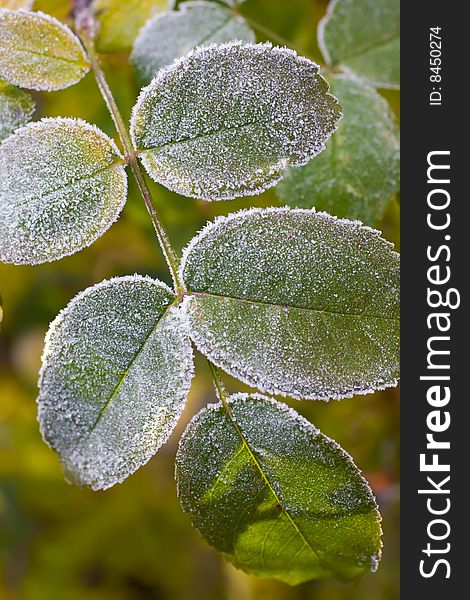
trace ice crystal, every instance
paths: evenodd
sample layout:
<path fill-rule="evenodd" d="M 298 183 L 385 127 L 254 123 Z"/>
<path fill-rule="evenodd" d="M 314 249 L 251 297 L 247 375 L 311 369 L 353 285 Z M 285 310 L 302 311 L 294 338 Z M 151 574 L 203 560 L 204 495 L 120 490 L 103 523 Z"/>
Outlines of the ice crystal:
<path fill-rule="evenodd" d="M 297 413 L 283 404 L 258 394 L 237 394 L 228 398 L 231 417 L 219 403 L 205 408 L 191 421 L 181 439 L 176 460 L 176 476 L 179 498 L 185 511 L 190 514 L 194 524 L 204 537 L 239 568 L 259 576 L 274 577 L 295 585 L 308 579 L 336 576 L 346 580 L 370 569 L 374 559 L 380 556 L 380 516 L 371 490 L 348 454 L 335 442 L 324 435 Z"/>
<path fill-rule="evenodd" d="M 47 118 L 19 129 L 0 146 L 0 260 L 16 264 L 36 264 L 54 260 L 73 253 L 90 244 L 103 234 L 118 217 L 126 199 L 127 180 L 119 151 L 112 140 L 97 128 L 83 121 L 64 118 Z"/>
<path fill-rule="evenodd" d="M 156 15 L 153 19 L 149 20 L 136 39 L 131 56 L 131 60 L 135 67 L 142 81 L 148 83 L 153 78 L 160 68 L 171 64 L 174 60 L 183 56 L 193 48 L 201 44 L 227 42 L 232 40 L 255 41 L 255 36 L 242 17 L 219 5 L 212 2 L 198 1 L 183 3 L 178 11 L 171 11 Z"/>
<path fill-rule="evenodd" d="M 216 219 L 194 238 L 183 253 L 181 276 L 190 291 L 183 304 L 189 323 L 191 337 L 200 351 L 228 373 L 261 390 L 299 398 L 319 399 L 340 398 L 395 385 L 399 366 L 399 259 L 389 243 L 379 237 L 379 233 L 355 221 L 341 220 L 326 214 L 302 209 L 274 208 L 243 211 Z"/>
<path fill-rule="evenodd" d="M 307 58 L 298 57 L 294 51 L 265 44 L 244 44 L 239 42 L 199 47 L 168 67 L 161 69 L 148 87 L 144 88 L 133 111 L 131 130 L 134 143 L 150 176 L 172 190 L 185 195 L 211 200 L 220 200 L 259 193 L 278 182 L 287 166 L 304 164 L 324 149 L 326 141 L 336 128 L 341 112 L 335 98 L 327 93 L 328 85 L 318 73 L 319 67 Z"/>
<path fill-rule="evenodd" d="M 124 479 L 149 460 L 161 445 L 166 442 L 181 414 L 193 374 L 192 348 L 177 310 L 171 306 L 174 298 L 170 289 L 159 281 L 137 275 L 112 279 L 89 288 L 75 297 L 53 322 L 47 334 L 39 383 L 39 419 L 45 440 L 59 453 L 67 476 L 72 482 L 89 485 L 94 489 L 105 489 Z"/>
<path fill-rule="evenodd" d="M 0 8 L 0 77 L 11 83 L 28 89 L 52 91 L 65 88 L 78 82 L 89 71 L 89 64 L 83 49 L 78 39 L 69 28 L 56 19 L 40 12 L 15 11 Z"/>
<path fill-rule="evenodd" d="M 0 81 L 0 142 L 2 141 L 12 133 L 20 126 L 26 124 L 31 118 L 35 109 L 35 104 L 32 98 L 28 93 L 18 89 L 4 82 Z"/>

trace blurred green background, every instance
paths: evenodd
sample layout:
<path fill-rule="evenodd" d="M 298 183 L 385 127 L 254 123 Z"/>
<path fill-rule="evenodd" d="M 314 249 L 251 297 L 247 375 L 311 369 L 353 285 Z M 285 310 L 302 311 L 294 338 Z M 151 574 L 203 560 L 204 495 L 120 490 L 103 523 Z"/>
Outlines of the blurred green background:
<path fill-rule="evenodd" d="M 36 419 L 36 384 L 44 335 L 50 322 L 77 292 L 108 277 L 135 273 L 148 274 L 171 283 L 147 214 L 132 182 L 129 198 L 120 220 L 90 248 L 58 262 L 34 267 L 0 265 L 0 289 L 5 310 L 0 339 L 0 599 L 100 599 L 129 600 L 133 599 L 284 600 L 395 600 L 399 598 L 399 491 L 399 406 L 397 389 L 335 402 L 294 402 L 289 403 L 349 452 L 370 482 L 378 500 L 383 517 L 383 559 L 377 574 L 368 574 L 355 583 L 313 582 L 292 588 L 284 584 L 247 576 L 223 561 L 191 527 L 178 502 L 173 478 L 173 465 L 177 441 L 186 424 L 199 407 L 215 399 L 206 363 L 199 356 L 196 363 L 197 373 L 183 418 L 170 440 L 147 465 L 114 489 L 96 493 L 65 483 L 57 456 L 42 442 Z M 316 26 L 326 9 L 325 0 L 247 0 L 241 12 L 291 43 L 294 48 L 321 62 L 316 42 Z M 178 196 L 153 183 L 151 188 L 172 241 L 179 251 L 210 218 L 245 207 L 280 205 L 274 190 L 239 201 L 208 203 Z M 36 95 L 37 108 L 35 119 L 45 116 L 76 116 L 95 123 L 115 139 L 114 127 L 90 74 L 76 86 L 53 94 Z M 104 66 L 121 111 L 128 117 L 139 91 L 124 54 L 104 57 Z M 398 246 L 399 226 L 397 200 L 393 200 L 379 229 Z M 35 7 L 70 23 L 70 3 L 53 0 L 37 0 Z M 385 96 L 398 116 L 399 92 L 387 91 Z M 229 390 L 242 390 L 246 387 L 227 377 Z M 266 31 L 258 32 L 259 42 L 270 38 Z"/>

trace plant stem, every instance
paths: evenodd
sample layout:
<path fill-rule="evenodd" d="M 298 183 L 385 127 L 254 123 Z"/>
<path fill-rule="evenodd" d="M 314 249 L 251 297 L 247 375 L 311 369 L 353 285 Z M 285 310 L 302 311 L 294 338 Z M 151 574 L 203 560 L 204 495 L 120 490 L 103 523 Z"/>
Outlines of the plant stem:
<path fill-rule="evenodd" d="M 83 44 L 88 56 L 98 87 L 111 115 L 119 136 L 127 162 L 130 167 L 151 219 L 162 251 L 171 273 L 173 280 L 176 294 L 184 293 L 185 289 L 178 272 L 179 261 L 172 247 L 166 232 L 162 225 L 150 192 L 135 151 L 129 134 L 101 67 L 100 61 L 94 45 L 95 31 L 95 19 L 86 1 L 76 0 L 75 5 L 75 20 L 76 30 Z"/>
<path fill-rule="evenodd" d="M 221 402 L 225 409 L 229 417 L 232 418 L 232 412 L 230 406 L 228 402 L 228 394 L 225 388 L 221 375 L 219 368 L 212 363 L 211 361 L 207 360 L 216 392 L 217 396 Z"/>

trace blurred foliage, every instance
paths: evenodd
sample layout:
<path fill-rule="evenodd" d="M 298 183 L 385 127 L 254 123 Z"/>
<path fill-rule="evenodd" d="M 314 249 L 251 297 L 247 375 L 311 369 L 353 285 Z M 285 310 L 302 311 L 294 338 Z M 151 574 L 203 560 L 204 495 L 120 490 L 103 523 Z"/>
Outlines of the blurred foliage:
<path fill-rule="evenodd" d="M 190 417 L 203 405 L 215 400 L 205 360 L 197 358 L 197 373 L 183 418 L 169 441 L 147 465 L 121 485 L 100 494 L 65 483 L 57 456 L 42 441 L 36 420 L 36 383 L 44 335 L 50 322 L 77 292 L 108 277 L 135 273 L 148 274 L 171 283 L 142 201 L 131 183 L 129 199 L 120 220 L 90 248 L 58 262 L 33 267 L 0 265 L 0 290 L 5 308 L 0 341 L 0 599 L 65 600 L 201 599 L 207 600 L 396 600 L 399 596 L 398 557 L 399 516 L 398 511 L 399 417 L 398 389 L 336 402 L 291 402 L 293 406 L 327 435 L 337 440 L 353 457 L 374 489 L 384 520 L 384 557 L 377 573 L 366 575 L 356 583 L 314 582 L 292 587 L 273 581 L 256 579 L 235 570 L 201 540 L 178 505 L 173 477 L 173 462 L 177 441 Z M 240 10 L 253 21 L 264 24 L 257 32 L 259 41 L 287 39 L 292 47 L 320 62 L 320 56 L 316 42 L 316 27 L 326 8 L 326 0 L 291 0 L 287 2 L 248 0 Z M 235 201 L 208 203 L 178 196 L 151 182 L 162 218 L 178 251 L 209 218 L 245 207 L 280 205 L 272 189 L 260 196 Z M 81 117 L 96 124 L 116 139 L 113 126 L 91 74 L 76 86 L 53 94 L 35 95 L 38 107 L 35 118 L 56 115 Z M 106 55 L 103 62 L 118 103 L 127 119 L 139 91 L 125 55 Z M 381 225 L 385 237 L 398 244 L 399 228 L 399 201 L 394 198 Z M 35 7 L 70 23 L 69 3 L 57 0 L 37 0 Z M 388 90 L 382 93 L 398 115 L 399 92 Z M 229 391 L 247 389 L 227 376 Z"/>

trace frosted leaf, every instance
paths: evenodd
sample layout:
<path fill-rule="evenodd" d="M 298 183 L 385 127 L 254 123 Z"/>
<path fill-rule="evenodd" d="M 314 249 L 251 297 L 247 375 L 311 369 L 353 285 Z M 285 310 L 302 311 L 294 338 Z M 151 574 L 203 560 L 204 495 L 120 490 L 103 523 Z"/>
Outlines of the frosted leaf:
<path fill-rule="evenodd" d="M 278 182 L 287 166 L 304 164 L 324 149 L 326 140 L 334 131 L 341 112 L 335 98 L 327 93 L 328 85 L 318 74 L 318 65 L 288 49 L 273 47 L 269 44 L 246 44 L 231 42 L 224 44 L 199 47 L 171 65 L 161 70 L 148 87 L 144 88 L 133 111 L 131 126 L 133 141 L 150 176 L 170 189 L 184 195 L 211 200 L 221 200 L 259 193 Z"/>
<path fill-rule="evenodd" d="M 127 178 L 119 151 L 113 141 L 97 128 L 81 120 L 62 118 L 47 118 L 20 128 L 0 146 L 0 261 L 17 264 L 36 264 L 52 261 L 74 253 L 92 243 L 106 231 L 118 217 L 126 200 L 127 190 Z"/>
<path fill-rule="evenodd" d="M 112 279 L 94 286 L 77 295 L 52 323 L 46 338 L 39 383 L 40 391 L 38 402 L 41 431 L 47 443 L 59 453 L 67 477 L 71 482 L 97 489 L 106 489 L 123 480 L 151 458 L 161 445 L 167 441 L 182 412 L 193 374 L 192 350 L 177 309 L 171 306 L 174 297 L 170 289 L 161 282 L 137 275 Z"/>
<path fill-rule="evenodd" d="M 341 104 L 345 117 L 341 122 L 338 130 L 327 143 L 327 148 L 317 159 L 302 167 L 290 169 L 276 190 L 281 200 L 292 206 L 308 208 L 313 206 L 341 217 L 359 219 L 369 224 L 373 224 L 382 217 L 392 195 L 399 188 L 399 139 L 397 126 L 386 101 L 372 88 L 342 77 L 334 77 L 331 89 Z"/>
<path fill-rule="evenodd" d="M 89 63 L 78 39 L 69 28 L 56 19 L 40 12 L 15 11 L 6 9 L 0 9 L 0 77 L 12 84 L 29 89 L 52 91 L 68 87 L 78 82 L 89 71 Z"/>
<path fill-rule="evenodd" d="M 227 42 L 232 40 L 255 41 L 255 36 L 242 17 L 215 3 L 203 1 L 197 2 L 185 2 L 178 11 L 165 12 L 156 16 L 147 23 L 137 38 L 131 55 L 131 59 L 142 81 L 148 83 L 161 68 L 172 63 L 176 59 L 182 57 L 191 49 L 201 44 Z"/>
<path fill-rule="evenodd" d="M 379 87 L 399 88 L 400 82 L 400 3 L 396 0 L 331 0 L 325 17 L 319 22 L 318 35 L 318 43 L 327 64 L 344 68 Z"/>
<path fill-rule="evenodd" d="M 26 92 L 4 82 L 0 81 L 0 142 L 10 135 L 14 130 L 30 121 L 35 109 L 35 104 L 31 96 Z"/>
<path fill-rule="evenodd" d="M 0 0 L 0 8 L 17 9 L 31 10 L 34 4 L 34 0 Z"/>
<path fill-rule="evenodd" d="M 297 413 L 283 404 L 259 395 L 237 394 L 229 398 L 231 418 L 220 404 L 206 407 L 191 421 L 181 439 L 176 459 L 176 478 L 179 498 L 183 508 L 203 537 L 237 567 L 250 574 L 279 579 L 293 585 L 309 580 L 334 577 L 344 580 L 352 579 L 367 571 L 376 569 L 380 558 L 381 542 L 380 516 L 371 490 L 348 454 Z"/>
<path fill-rule="evenodd" d="M 133 43 L 139 32 L 149 18 L 166 10 L 168 6 L 168 0 L 95 0 L 92 4 L 99 25 L 96 44 L 99 52 L 109 53 L 116 52 L 125 52 L 131 50 Z"/>
<path fill-rule="evenodd" d="M 357 221 L 340 220 L 323 213 L 300 209 L 272 208 L 243 211 L 217 219 L 200 232 L 185 249 L 181 265 L 181 276 L 190 291 L 183 304 L 187 317 L 191 336 L 198 349 L 214 363 L 235 377 L 262 391 L 306 399 L 336 399 L 395 385 L 399 367 L 399 257 L 377 231 L 367 228 Z"/>

